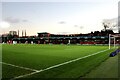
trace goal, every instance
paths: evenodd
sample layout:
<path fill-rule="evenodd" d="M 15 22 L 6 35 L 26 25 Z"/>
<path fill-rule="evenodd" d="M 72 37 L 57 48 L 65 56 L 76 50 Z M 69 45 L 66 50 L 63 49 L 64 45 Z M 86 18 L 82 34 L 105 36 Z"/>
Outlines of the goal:
<path fill-rule="evenodd" d="M 120 34 L 116 34 L 112 35 L 114 34 L 109 34 L 109 48 L 110 50 L 112 45 L 114 48 L 119 45 L 120 45 Z"/>

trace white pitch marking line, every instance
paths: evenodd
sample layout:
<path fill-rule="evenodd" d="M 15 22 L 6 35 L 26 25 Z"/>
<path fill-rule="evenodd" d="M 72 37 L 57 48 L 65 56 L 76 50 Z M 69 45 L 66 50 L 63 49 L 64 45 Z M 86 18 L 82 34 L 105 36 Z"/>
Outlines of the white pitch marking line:
<path fill-rule="evenodd" d="M 29 68 L 20 66 L 14 65 L 9 63 L 1 62 L 0 63 L 10 66 L 13 66 L 14 67 L 23 69 L 32 71 L 36 71 L 36 72 L 40 70 L 38 70 Z"/>
<path fill-rule="evenodd" d="M 41 70 L 27 74 L 16 77 L 12 79 L 9 80 L 14 80 L 25 77 L 31 75 L 41 72 L 43 70 Z"/>
<path fill-rule="evenodd" d="M 68 61 L 63 63 L 52 66 L 44 69 L 42 69 L 38 71 L 27 74 L 16 77 L 15 77 L 12 79 L 10 80 L 13 80 L 25 77 L 35 74 L 42 72 L 47 70 L 52 69 L 56 67 L 57 67 L 67 64 L 80 60 L 94 55 L 104 52 L 109 50 L 110 49 L 105 49 L 107 50 L 100 51 L 93 54 L 82 57 Z"/>

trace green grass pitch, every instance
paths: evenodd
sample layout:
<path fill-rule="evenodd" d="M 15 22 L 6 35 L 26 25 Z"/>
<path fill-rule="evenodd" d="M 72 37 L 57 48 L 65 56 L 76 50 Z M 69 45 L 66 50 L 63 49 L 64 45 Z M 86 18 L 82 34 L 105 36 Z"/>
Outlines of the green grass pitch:
<path fill-rule="evenodd" d="M 3 44 L 2 47 L 2 60 L 3 64 L 2 71 L 3 78 L 7 78 L 14 79 L 19 76 L 20 76 L 36 72 L 35 70 L 40 71 L 38 70 L 43 70 L 52 66 L 66 62 L 72 60 L 83 57 L 89 55 L 108 49 L 108 46 L 94 46 L 70 45 L 49 45 L 39 44 L 41 45 L 35 44 L 18 44 L 14 45 L 10 44 L 11 45 Z M 111 49 L 92 56 L 87 57 L 73 62 L 53 68 L 40 72 L 33 74 L 21 77 L 19 78 L 80 78 L 80 77 L 85 75 L 88 72 L 97 66 L 103 61 L 108 58 L 110 53 L 116 49 Z M 33 72 L 32 70 L 28 70 L 33 68 Z M 28 69 L 24 69 L 25 68 L 30 68 Z M 11 66 L 13 65 L 16 65 L 14 66 Z M 12 64 L 10 65 L 8 64 Z M 4 64 L 5 63 L 7 64 Z M 24 68 L 21 68 L 22 67 Z"/>

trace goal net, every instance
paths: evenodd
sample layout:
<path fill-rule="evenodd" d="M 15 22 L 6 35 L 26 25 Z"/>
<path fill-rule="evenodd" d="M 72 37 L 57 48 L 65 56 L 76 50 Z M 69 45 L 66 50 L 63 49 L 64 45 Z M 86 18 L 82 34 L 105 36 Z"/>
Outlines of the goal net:
<path fill-rule="evenodd" d="M 112 47 L 116 48 L 116 47 L 120 46 L 120 34 L 116 34 L 112 35 L 114 34 L 109 34 L 109 49 L 113 48 Z"/>

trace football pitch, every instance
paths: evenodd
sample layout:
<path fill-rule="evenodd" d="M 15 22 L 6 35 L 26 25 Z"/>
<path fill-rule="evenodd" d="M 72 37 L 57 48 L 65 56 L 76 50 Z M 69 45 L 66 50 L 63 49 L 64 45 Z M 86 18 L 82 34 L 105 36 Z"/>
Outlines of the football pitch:
<path fill-rule="evenodd" d="M 77 79 L 83 76 L 87 73 L 93 69 L 106 59 L 108 58 L 110 53 L 116 50 L 117 49 L 113 48 L 109 50 L 108 47 L 109 46 L 97 46 L 79 45 L 57 45 L 47 44 L 49 45 L 41 44 L 15 44 L 17 45 L 9 44 L 3 44 L 2 47 L 2 62 L 0 62 L 1 65 L 2 63 L 2 77 L 5 78 L 13 80 L 15 80 L 23 78 L 23 79 L 28 78 L 39 78 L 43 79 L 63 78 L 75 78 Z"/>

